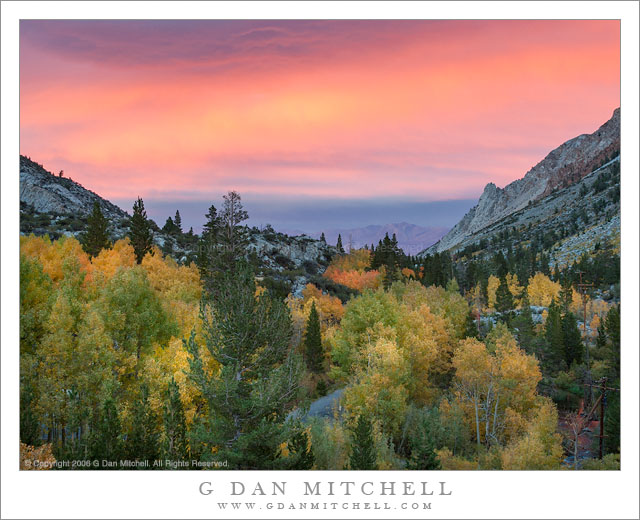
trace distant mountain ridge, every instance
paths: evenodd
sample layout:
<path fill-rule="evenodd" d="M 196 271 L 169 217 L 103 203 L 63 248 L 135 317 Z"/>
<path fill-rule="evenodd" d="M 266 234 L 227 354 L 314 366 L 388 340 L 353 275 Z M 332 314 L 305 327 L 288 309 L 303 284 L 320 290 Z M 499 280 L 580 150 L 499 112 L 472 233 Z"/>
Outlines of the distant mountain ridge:
<path fill-rule="evenodd" d="M 592 134 L 583 134 L 568 141 L 552 151 L 521 178 L 500 189 L 493 183 L 487 184 L 477 204 L 444 236 L 436 243 L 425 250 L 422 254 L 431 254 L 448 250 L 468 241 L 474 234 L 526 207 L 530 204 L 549 195 L 559 188 L 565 188 L 579 181 L 602 164 L 608 158 L 616 156 L 620 149 L 620 108 L 616 108 L 610 119 Z"/>
<path fill-rule="evenodd" d="M 377 245 L 379 240 L 383 239 L 387 232 L 390 237 L 395 233 L 399 245 L 406 254 L 415 255 L 441 238 L 450 229 L 445 227 L 426 227 L 404 222 L 390 224 L 376 225 L 347 229 L 327 229 L 323 231 L 328 243 L 335 244 L 340 233 L 344 248 L 348 250 L 349 244 L 353 248 L 359 248 L 373 244 Z M 315 239 L 320 238 L 322 232 L 307 234 Z M 303 232 L 293 232 L 298 235 Z"/>

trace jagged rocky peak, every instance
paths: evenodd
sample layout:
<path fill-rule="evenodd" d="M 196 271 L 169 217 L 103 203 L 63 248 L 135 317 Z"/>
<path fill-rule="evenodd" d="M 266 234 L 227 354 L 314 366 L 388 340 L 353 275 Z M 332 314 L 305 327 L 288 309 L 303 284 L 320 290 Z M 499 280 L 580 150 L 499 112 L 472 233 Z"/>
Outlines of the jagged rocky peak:
<path fill-rule="evenodd" d="M 620 149 L 620 108 L 616 108 L 610 119 L 591 134 L 584 134 L 571 139 L 550 152 L 546 157 L 527 172 L 524 177 L 513 182 L 501 189 L 493 183 L 487 184 L 477 204 L 438 242 L 422 253 L 429 254 L 450 249 L 486 227 L 524 208 L 531 203 L 549 195 L 557 189 L 565 188 L 579 181 L 602 164 L 606 159 L 618 154 Z"/>

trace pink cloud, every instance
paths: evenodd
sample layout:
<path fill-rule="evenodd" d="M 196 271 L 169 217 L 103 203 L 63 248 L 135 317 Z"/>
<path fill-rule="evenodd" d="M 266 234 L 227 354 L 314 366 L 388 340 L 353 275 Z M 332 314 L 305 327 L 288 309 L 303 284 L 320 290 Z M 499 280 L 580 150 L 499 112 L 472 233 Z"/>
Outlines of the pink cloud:
<path fill-rule="evenodd" d="M 79 22 L 23 22 L 21 45 L 21 152 L 55 170 L 64 169 L 70 176 L 107 197 L 121 198 L 137 194 L 217 193 L 233 187 L 251 193 L 367 198 L 388 195 L 425 200 L 477 196 L 488 181 L 503 185 L 519 177 L 557 145 L 578 134 L 596 130 L 619 104 L 619 23 L 615 21 L 461 22 L 230 22 L 211 25 L 199 21 L 190 32 L 184 23 L 83 25 Z"/>

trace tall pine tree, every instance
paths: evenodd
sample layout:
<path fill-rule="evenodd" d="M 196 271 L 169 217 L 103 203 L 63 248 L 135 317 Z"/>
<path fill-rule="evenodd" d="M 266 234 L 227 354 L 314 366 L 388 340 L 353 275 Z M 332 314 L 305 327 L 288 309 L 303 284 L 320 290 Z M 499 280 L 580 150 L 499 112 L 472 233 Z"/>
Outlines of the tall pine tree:
<path fill-rule="evenodd" d="M 207 371 L 193 334 L 187 342 L 190 367 L 189 375 L 206 399 L 209 407 L 208 442 L 221 447 L 217 457 L 227 458 L 231 467 L 241 468 L 265 469 L 274 463 L 267 458 L 275 453 L 270 441 L 281 436 L 283 422 L 297 395 L 302 368 L 300 359 L 291 348 L 292 325 L 288 309 L 284 302 L 267 291 L 257 295 L 254 274 L 247 262 L 240 259 L 235 270 L 222 272 L 216 291 L 221 297 L 206 293 L 201 304 L 206 334 L 206 347 L 210 355 L 221 367 L 218 374 L 212 375 Z"/>
<path fill-rule="evenodd" d="M 337 241 L 336 248 L 340 254 L 344 254 L 345 252 L 342 241 L 341 234 L 339 234 L 338 237 Z"/>
<path fill-rule="evenodd" d="M 226 270 L 234 270 L 239 259 L 244 257 L 248 243 L 248 233 L 246 227 L 242 223 L 249 218 L 248 214 L 243 208 L 240 195 L 236 191 L 232 191 L 223 197 L 224 200 L 221 215 L 220 243 L 222 248 L 222 268 Z"/>
<path fill-rule="evenodd" d="M 442 468 L 435 452 L 435 448 L 431 433 L 424 425 L 420 425 L 417 432 L 415 432 L 410 441 L 411 455 L 407 463 L 407 469 L 412 470 L 437 470 Z"/>
<path fill-rule="evenodd" d="M 183 232 L 182 227 L 181 216 L 179 210 L 177 210 L 175 216 L 174 221 L 175 227 L 176 225 L 176 230 L 179 234 Z"/>
<path fill-rule="evenodd" d="M 153 243 L 153 238 L 151 226 L 146 214 L 144 206 L 143 200 L 139 197 L 134 204 L 133 209 L 133 215 L 130 220 L 128 236 L 134 249 L 137 263 L 141 263 L 145 255 L 151 251 Z"/>
<path fill-rule="evenodd" d="M 109 248 L 111 246 L 108 233 L 108 222 L 102 213 L 99 203 L 96 200 L 93 205 L 92 213 L 88 216 L 88 222 L 86 231 L 81 238 L 81 241 L 84 251 L 92 257 L 98 256 L 101 250 Z"/>
<path fill-rule="evenodd" d="M 214 205 L 211 205 L 205 216 L 206 220 L 200 237 L 196 262 L 200 270 L 202 279 L 210 278 L 212 276 L 211 269 L 217 258 L 218 252 L 218 245 L 221 229 L 221 220 Z"/>
<path fill-rule="evenodd" d="M 564 348 L 564 359 L 569 368 L 573 362 L 582 363 L 584 347 L 579 329 L 578 329 L 576 317 L 570 312 L 566 312 L 562 319 L 562 332 Z"/>
<path fill-rule="evenodd" d="M 350 469 L 355 470 L 372 470 L 377 469 L 377 464 L 372 425 L 370 421 L 363 415 L 359 415 L 356 426 L 353 432 L 350 457 L 349 462 Z"/>
<path fill-rule="evenodd" d="M 307 322 L 304 342 L 305 348 L 305 353 L 307 365 L 310 370 L 316 373 L 322 372 L 323 368 L 323 352 L 321 340 L 321 334 L 319 317 L 314 300 Z"/>
<path fill-rule="evenodd" d="M 501 313 L 507 312 L 513 309 L 514 304 L 512 295 L 510 291 L 506 280 L 506 276 L 502 276 L 500 279 L 500 283 L 496 291 L 496 310 Z"/>
<path fill-rule="evenodd" d="M 119 418 L 115 402 L 113 398 L 110 396 L 104 400 L 100 409 L 94 418 L 93 429 L 91 433 L 90 448 L 91 459 L 100 460 L 118 461 L 121 457 L 122 451 L 121 424 Z"/>

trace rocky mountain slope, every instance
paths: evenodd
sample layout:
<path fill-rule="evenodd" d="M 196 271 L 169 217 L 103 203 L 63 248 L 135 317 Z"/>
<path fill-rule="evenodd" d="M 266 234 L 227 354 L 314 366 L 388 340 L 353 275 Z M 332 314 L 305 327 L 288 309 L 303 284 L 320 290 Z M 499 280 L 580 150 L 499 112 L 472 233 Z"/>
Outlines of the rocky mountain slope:
<path fill-rule="evenodd" d="M 460 241 L 451 251 L 476 255 L 489 249 L 495 251 L 506 250 L 507 244 L 515 238 L 518 244 L 526 245 L 535 239 L 542 244 L 544 250 L 549 254 L 551 266 L 565 266 L 580 258 L 585 253 L 589 253 L 607 244 L 619 252 L 620 230 L 620 155 L 585 176 L 579 181 L 565 188 L 558 188 L 548 196 L 538 200 L 484 228 L 478 232 Z"/>
<path fill-rule="evenodd" d="M 425 250 L 422 254 L 432 254 L 458 247 L 480 231 L 537 201 L 549 196 L 555 190 L 565 188 L 577 182 L 608 160 L 618 155 L 620 148 L 620 108 L 613 112 L 612 118 L 591 134 L 584 134 L 568 141 L 552 151 L 539 163 L 526 173 L 524 177 L 511 183 L 504 188 L 498 188 L 493 182 L 487 185 L 477 204 L 443 237 L 435 244 Z"/>
<path fill-rule="evenodd" d="M 127 235 L 129 214 L 117 206 L 69 178 L 52 174 L 41 165 L 26 157 L 20 156 L 20 224 L 21 234 L 48 235 L 53 238 L 64 236 L 78 237 L 86 228 L 87 218 L 93 207 L 97 201 L 109 222 L 109 233 L 114 241 Z M 336 251 L 334 247 L 304 235 L 292 237 L 267 229 L 249 228 L 249 249 L 260 273 L 265 273 L 300 291 L 310 279 L 322 273 Z M 152 221 L 154 241 L 162 250 L 180 262 L 187 262 L 195 258 L 198 236 L 191 233 L 166 233 Z"/>

